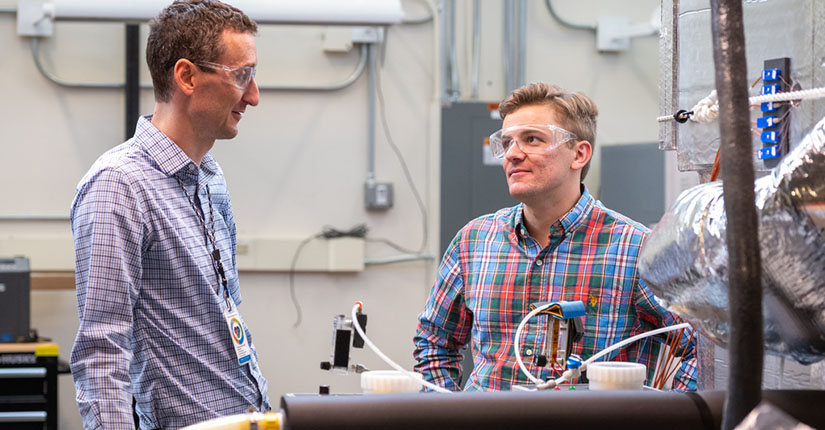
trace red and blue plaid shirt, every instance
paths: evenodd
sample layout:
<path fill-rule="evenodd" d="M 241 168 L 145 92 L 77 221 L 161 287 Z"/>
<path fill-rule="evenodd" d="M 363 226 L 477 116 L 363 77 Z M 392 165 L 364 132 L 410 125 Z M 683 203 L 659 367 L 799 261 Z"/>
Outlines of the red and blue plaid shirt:
<path fill-rule="evenodd" d="M 584 337 L 573 345 L 572 352 L 586 359 L 603 349 L 633 335 L 679 322 L 675 316 L 664 309 L 638 275 L 637 261 L 647 230 L 628 218 L 603 206 L 583 187 L 582 196 L 576 205 L 551 228 L 549 245 L 542 250 L 539 242 L 529 236 L 523 222 L 523 206 L 519 205 L 477 218 L 460 230 L 449 246 L 440 265 L 437 279 L 419 321 L 415 341 L 416 370 L 424 374 L 426 380 L 456 391 L 461 375 L 459 349 L 471 341 L 474 366 L 464 390 L 508 390 L 513 385 L 527 385 L 530 381 L 519 371 L 514 352 L 514 335 L 519 324 L 534 302 L 567 300 L 585 302 Z M 550 370 L 536 365 L 533 351 L 540 351 L 545 341 L 548 316 L 538 316 L 531 319 L 521 333 L 521 355 L 528 369 L 542 380 L 554 376 Z M 647 365 L 650 384 L 661 342 L 648 338 L 607 355 L 609 361 L 635 361 Z M 695 342 L 691 342 L 674 380 L 673 388 L 679 390 L 696 390 Z M 688 345 L 685 336 L 681 345 Z"/>

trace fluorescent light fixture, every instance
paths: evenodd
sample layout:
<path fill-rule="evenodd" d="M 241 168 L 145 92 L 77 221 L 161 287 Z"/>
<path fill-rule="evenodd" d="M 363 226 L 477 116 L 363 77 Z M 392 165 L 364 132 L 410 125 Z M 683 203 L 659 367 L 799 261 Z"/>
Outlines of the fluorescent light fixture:
<path fill-rule="evenodd" d="M 258 23 L 267 24 L 359 25 L 382 25 L 400 23 L 403 16 L 400 0 L 227 0 L 226 2 L 242 10 Z M 162 9 L 171 4 L 170 0 L 18 0 L 18 35 L 41 36 L 52 35 L 54 20 L 98 21 L 147 21 L 157 15 Z"/>

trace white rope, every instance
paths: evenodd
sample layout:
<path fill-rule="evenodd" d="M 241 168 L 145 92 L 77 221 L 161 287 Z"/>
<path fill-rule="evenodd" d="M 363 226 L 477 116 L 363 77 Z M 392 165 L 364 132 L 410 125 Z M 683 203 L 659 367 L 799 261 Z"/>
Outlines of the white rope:
<path fill-rule="evenodd" d="M 782 92 L 774 94 L 761 95 L 752 97 L 749 98 L 749 104 L 759 104 L 767 102 L 776 102 L 796 100 L 801 100 L 816 99 L 825 97 L 825 87 L 803 90 L 788 92 Z"/>
<path fill-rule="evenodd" d="M 819 87 L 819 88 L 754 96 L 749 98 L 749 104 L 754 105 L 769 102 L 779 102 L 825 98 L 825 87 Z M 695 122 L 704 123 L 708 123 L 714 121 L 718 116 L 718 101 L 715 89 L 709 95 L 698 102 L 691 110 L 690 119 Z M 675 119 L 673 115 L 668 115 L 656 117 L 657 122 L 661 122 L 674 121 Z"/>
<path fill-rule="evenodd" d="M 700 123 L 709 123 L 716 120 L 718 117 L 718 99 L 716 90 L 713 90 L 710 94 L 698 102 L 691 110 L 693 113 L 690 118 L 692 121 Z"/>

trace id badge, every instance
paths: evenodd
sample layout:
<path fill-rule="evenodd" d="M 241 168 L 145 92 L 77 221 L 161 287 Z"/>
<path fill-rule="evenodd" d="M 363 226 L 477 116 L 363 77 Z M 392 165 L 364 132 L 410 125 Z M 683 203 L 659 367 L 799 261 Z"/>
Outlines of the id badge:
<path fill-rule="evenodd" d="M 241 319 L 233 300 L 231 298 L 227 300 L 229 305 L 228 309 L 224 311 L 224 317 L 229 328 L 231 340 L 235 350 L 238 364 L 241 365 L 249 364 L 251 360 L 251 352 L 246 334 L 242 324 Z"/>

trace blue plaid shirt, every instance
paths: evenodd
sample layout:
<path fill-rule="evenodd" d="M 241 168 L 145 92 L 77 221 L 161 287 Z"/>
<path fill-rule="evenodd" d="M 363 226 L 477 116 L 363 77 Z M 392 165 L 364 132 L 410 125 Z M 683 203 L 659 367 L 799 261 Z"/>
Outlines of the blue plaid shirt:
<path fill-rule="evenodd" d="M 70 360 L 84 429 L 134 429 L 131 396 L 136 399 L 141 428 L 178 428 L 215 417 L 246 412 L 250 405 L 262 411 L 270 410 L 266 381 L 260 370 L 249 329 L 243 324 L 253 355 L 249 365 L 239 366 L 223 312 L 227 305 L 210 256 L 213 247 L 206 238 L 202 224 L 177 179 L 178 178 L 211 223 L 207 185 L 212 199 L 216 240 L 227 275 L 229 295 L 238 306 L 241 302 L 235 259 L 235 225 L 223 173 L 210 153 L 205 156 L 199 168 L 178 146 L 150 123 L 151 115 L 139 119 L 134 137 L 102 155 L 79 182 L 71 211 L 76 257 L 76 283 L 80 325 Z"/>

